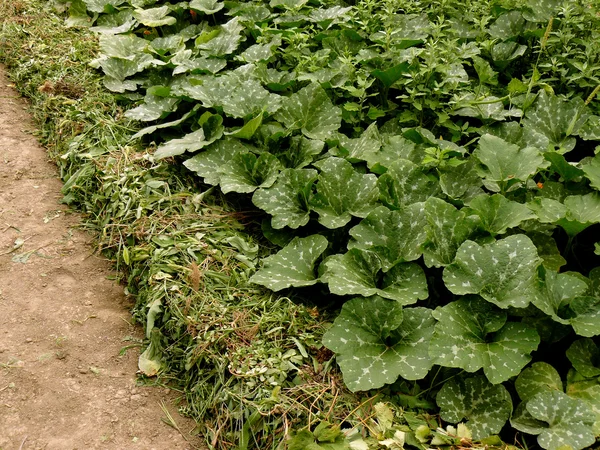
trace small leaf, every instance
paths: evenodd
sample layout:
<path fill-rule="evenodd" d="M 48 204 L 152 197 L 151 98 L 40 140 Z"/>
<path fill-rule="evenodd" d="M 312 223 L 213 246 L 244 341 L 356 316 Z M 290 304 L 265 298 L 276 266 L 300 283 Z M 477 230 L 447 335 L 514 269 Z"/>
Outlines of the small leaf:
<path fill-rule="evenodd" d="M 376 254 L 355 248 L 342 255 L 332 255 L 323 262 L 325 269 L 321 279 L 327 283 L 331 292 L 338 295 L 361 295 L 367 297 L 376 295 L 399 302 L 404 305 L 411 304 L 428 297 L 427 283 L 424 272 L 419 265 L 412 263 L 400 263 L 391 268 L 384 276 L 380 284 L 378 278 L 381 267 L 381 262 Z"/>
<path fill-rule="evenodd" d="M 466 216 L 465 212 L 457 210 L 454 206 L 440 199 L 432 197 L 425 202 L 425 211 L 427 219 L 427 238 L 423 245 L 423 252 L 425 263 L 428 267 L 437 267 L 446 266 L 452 263 L 454 259 L 459 246 L 471 236 L 479 226 L 480 220 L 475 216 Z"/>
<path fill-rule="evenodd" d="M 378 184 L 380 192 L 380 198 L 385 205 L 393 209 L 399 209 L 417 202 L 423 202 L 429 198 L 436 195 L 439 191 L 439 184 L 435 181 L 431 179 L 423 172 L 419 166 L 407 160 L 399 159 L 390 165 L 387 172 L 382 175 L 378 178 Z"/>
<path fill-rule="evenodd" d="M 375 296 L 370 298 L 355 298 L 345 303 L 340 314 L 335 320 L 333 326 L 323 335 L 323 342 L 325 346 L 336 353 L 336 359 L 341 368 L 346 386 L 353 392 L 378 388 L 396 381 L 399 376 L 409 381 L 424 378 L 432 366 L 427 353 L 427 349 L 434 322 L 428 308 L 408 308 L 403 310 L 398 303 Z"/>
<path fill-rule="evenodd" d="M 527 236 L 518 234 L 510 236 L 487 245 L 482 246 L 472 241 L 467 241 L 461 245 L 457 252 L 455 261 L 445 268 L 443 275 L 444 282 L 450 291 L 457 295 L 478 294 L 487 300 L 503 308 L 510 306 L 521 308 L 526 307 L 534 297 L 533 291 L 537 274 L 537 267 L 540 263 L 536 248 Z"/>
<path fill-rule="evenodd" d="M 424 204 L 416 203 L 398 211 L 392 211 L 382 206 L 375 209 L 359 224 L 350 230 L 350 234 L 353 238 L 348 245 L 349 250 L 355 248 L 374 252 L 379 256 L 384 273 L 400 262 L 406 262 L 418 259 L 422 253 L 421 247 L 426 239 L 426 218 L 424 212 Z"/>
<path fill-rule="evenodd" d="M 219 168 L 220 176 L 220 185 L 223 193 L 235 192 L 242 193 L 248 193 L 253 192 L 258 188 L 267 188 L 272 186 L 275 182 L 281 169 L 283 168 L 277 158 L 269 153 L 266 152 L 257 157 L 254 153 L 239 153 L 232 158 L 227 164 Z"/>
<path fill-rule="evenodd" d="M 316 284 L 318 280 L 314 272 L 314 266 L 316 261 L 326 249 L 328 245 L 327 239 L 320 235 L 314 235 L 304 238 L 295 238 L 284 248 L 274 255 L 268 257 L 263 260 L 263 267 L 250 278 L 251 282 L 265 286 L 274 291 L 278 291 L 292 286 L 296 287 L 309 286 Z"/>
<path fill-rule="evenodd" d="M 440 414 L 442 419 L 448 422 L 457 423 L 467 418 L 467 425 L 472 434 L 472 439 L 477 441 L 500 432 L 512 412 L 512 403 L 510 395 L 504 386 L 490 384 L 485 377 L 478 376 L 472 378 L 453 380 L 446 382 L 435 398 L 441 410 Z"/>
<path fill-rule="evenodd" d="M 559 374 L 554 367 L 544 362 L 537 362 L 523 371 L 516 380 L 515 386 L 522 401 L 526 402 L 541 392 L 556 391 L 563 392 L 563 384 Z"/>
<path fill-rule="evenodd" d="M 479 145 L 473 154 L 482 164 L 479 170 L 480 176 L 484 178 L 485 187 L 495 192 L 507 192 L 512 187 L 520 182 L 524 182 L 537 172 L 538 168 L 544 165 L 544 158 L 537 149 L 529 147 L 521 149 L 516 145 L 510 144 L 502 139 L 492 135 L 486 134 L 480 138 Z"/>
<path fill-rule="evenodd" d="M 275 119 L 281 122 L 287 127 L 291 129 L 301 129 L 305 136 L 312 139 L 325 140 L 331 137 L 334 132 L 338 130 L 341 124 L 341 109 L 333 105 L 329 97 L 323 88 L 318 83 L 312 83 L 284 100 L 281 108 L 275 116 Z"/>
<path fill-rule="evenodd" d="M 438 322 L 428 350 L 434 363 L 447 367 L 458 367 L 470 372 L 474 372 L 482 368 L 489 381 L 494 384 L 501 383 L 518 374 L 531 359 L 530 353 L 537 348 L 540 340 L 536 331 L 524 323 L 507 322 L 507 313 L 478 297 L 473 296 L 459 299 L 433 311 L 433 315 Z"/>
<path fill-rule="evenodd" d="M 317 172 L 312 169 L 285 169 L 280 174 L 276 182 L 272 187 L 265 189 L 258 189 L 254 194 L 252 200 L 255 205 L 273 216 L 271 222 L 274 229 L 280 229 L 286 226 L 296 229 L 307 224 L 309 220 L 309 204 L 312 188 L 317 177 Z"/>
<path fill-rule="evenodd" d="M 376 185 L 376 176 L 372 174 L 363 175 L 355 171 L 352 165 L 344 159 L 330 157 L 313 164 L 321 171 L 317 184 L 317 191 L 311 201 L 311 208 L 319 214 L 319 222 L 326 227 L 332 229 L 344 226 L 351 220 L 352 216 L 363 218 L 376 207 L 375 203 L 378 199 L 378 191 Z"/>
<path fill-rule="evenodd" d="M 596 345 L 592 339 L 587 338 L 585 339 L 580 339 L 574 342 L 567 351 L 566 354 L 573 367 L 582 375 L 589 378 L 600 376 L 600 350 Z"/>

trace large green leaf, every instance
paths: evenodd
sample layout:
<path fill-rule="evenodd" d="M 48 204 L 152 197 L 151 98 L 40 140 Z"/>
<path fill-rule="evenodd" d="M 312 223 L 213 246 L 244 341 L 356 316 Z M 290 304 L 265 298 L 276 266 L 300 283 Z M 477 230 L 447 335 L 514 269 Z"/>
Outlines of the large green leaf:
<path fill-rule="evenodd" d="M 376 184 L 377 177 L 372 174 L 359 174 L 350 163 L 343 159 L 330 157 L 313 164 L 320 170 L 316 193 L 311 201 L 311 208 L 319 214 L 319 222 L 327 228 L 338 228 L 344 226 L 351 220 L 352 216 L 364 218 L 375 208 L 379 193 Z"/>
<path fill-rule="evenodd" d="M 222 117 L 218 115 L 212 115 L 209 113 L 205 113 L 204 118 L 206 119 L 201 128 L 180 138 L 170 140 L 160 145 L 157 149 L 154 155 L 156 159 L 160 159 L 180 155 L 186 152 L 194 152 L 206 147 L 221 138 L 223 134 Z"/>
<path fill-rule="evenodd" d="M 600 155 L 596 155 L 595 157 L 581 167 L 586 176 L 590 182 L 590 185 L 597 190 L 600 190 Z"/>
<path fill-rule="evenodd" d="M 375 209 L 359 224 L 349 231 L 353 239 L 349 242 L 348 247 L 371 251 L 377 254 L 381 261 L 384 273 L 399 262 L 413 261 L 419 258 L 422 253 L 421 247 L 426 239 L 426 218 L 424 212 L 424 206 L 421 202 L 409 206 L 399 211 L 392 211 L 382 206 Z"/>
<path fill-rule="evenodd" d="M 529 147 L 521 149 L 516 145 L 510 144 L 501 138 L 487 134 L 480 138 L 479 145 L 473 154 L 480 162 L 479 174 L 484 180 L 485 187 L 494 192 L 507 192 L 517 187 L 536 173 L 539 168 L 546 164 L 544 159 L 539 150 Z"/>
<path fill-rule="evenodd" d="M 434 363 L 447 367 L 458 367 L 472 373 L 482 368 L 487 378 L 494 384 L 501 383 L 518 374 L 531 359 L 530 353 L 537 348 L 540 341 L 538 334 L 534 329 L 523 323 L 507 322 L 507 313 L 478 297 L 473 296 L 459 299 L 433 311 L 434 318 L 438 321 L 431 342 L 429 351 Z"/>
<path fill-rule="evenodd" d="M 372 142 L 369 147 L 365 146 L 361 148 L 360 154 L 360 158 L 366 161 L 370 171 L 377 174 L 384 174 L 392 164 L 399 159 L 406 159 L 416 163 L 421 161 L 422 157 L 415 155 L 415 144 L 401 136 L 390 136 L 383 145 L 379 142 Z"/>
<path fill-rule="evenodd" d="M 428 294 L 427 282 L 423 270 L 419 265 L 412 263 L 400 263 L 389 269 L 379 282 L 379 273 L 381 269 L 381 261 L 375 253 L 355 248 L 342 255 L 332 255 L 323 262 L 325 269 L 321 279 L 327 283 L 331 292 L 338 295 L 361 295 L 365 297 L 376 295 L 399 302 L 404 305 L 412 304 L 421 299 L 427 298 Z"/>
<path fill-rule="evenodd" d="M 238 48 L 243 36 L 241 33 L 245 27 L 240 23 L 239 18 L 236 17 L 221 26 L 219 31 L 209 41 L 204 41 L 202 34 L 196 41 L 196 46 L 206 54 L 215 57 L 219 57 L 231 54 Z"/>
<path fill-rule="evenodd" d="M 206 184 L 217 185 L 220 181 L 220 168 L 230 162 L 237 154 L 248 152 L 251 148 L 240 141 L 236 139 L 226 137 L 214 143 L 207 147 L 205 151 L 188 159 L 183 163 L 185 167 L 203 177 Z"/>
<path fill-rule="evenodd" d="M 477 216 L 468 216 L 464 211 L 460 211 L 450 204 L 440 199 L 432 197 L 425 202 L 425 210 L 427 221 L 427 238 L 422 248 L 425 264 L 429 267 L 437 267 L 446 266 L 452 263 L 455 257 L 456 252 L 460 245 L 472 235 L 479 226 L 480 221 Z"/>
<path fill-rule="evenodd" d="M 538 435 L 538 442 L 541 447 L 548 450 L 555 450 L 569 446 L 574 450 L 580 450 L 594 443 L 595 439 L 592 429 L 595 419 L 595 415 L 589 406 L 582 400 L 571 398 L 562 392 L 553 390 L 538 393 L 526 403 L 518 408 L 511 419 L 511 423 L 514 428 L 527 433 Z"/>
<path fill-rule="evenodd" d="M 472 241 L 467 241 L 461 245 L 457 252 L 455 261 L 445 268 L 443 275 L 444 282 L 450 291 L 457 295 L 478 294 L 487 300 L 503 308 L 511 306 L 522 308 L 527 306 L 534 297 L 533 291 L 537 274 L 537 267 L 541 262 L 537 254 L 537 249 L 528 237 L 524 235 L 513 235 L 486 245 L 482 246 Z"/>
<path fill-rule="evenodd" d="M 219 167 L 220 177 L 220 185 L 223 193 L 235 192 L 242 193 L 248 193 L 253 192 L 258 188 L 267 188 L 272 186 L 275 182 L 279 173 L 283 168 L 281 164 L 277 158 L 269 153 L 265 152 L 258 156 L 253 153 L 239 153 L 232 158 L 227 164 Z"/>
<path fill-rule="evenodd" d="M 341 368 L 346 386 L 353 391 L 375 389 L 394 382 L 399 377 L 410 380 L 422 379 L 432 367 L 427 351 L 434 321 L 428 308 L 408 308 L 403 310 L 400 304 L 376 296 L 369 298 L 355 298 L 345 303 L 339 316 L 335 319 L 334 324 L 323 336 L 323 342 L 325 346 L 336 353 L 336 359 Z"/>
<path fill-rule="evenodd" d="M 558 373 L 554 367 L 547 363 L 543 362 L 536 362 L 522 372 L 518 377 L 515 383 L 515 387 L 521 400 L 526 402 L 541 392 L 556 391 L 563 392 L 563 383 Z"/>
<path fill-rule="evenodd" d="M 581 336 L 587 337 L 591 337 L 600 335 L 600 298 L 588 296 L 583 297 L 578 297 L 574 299 L 569 303 L 569 307 L 572 317 L 570 317 L 569 321 L 576 333 Z"/>
<path fill-rule="evenodd" d="M 525 220 L 531 219 L 536 216 L 526 205 L 506 199 L 507 198 L 500 194 L 489 195 L 483 194 L 471 200 L 467 214 L 477 214 L 481 219 L 481 227 L 493 235 L 504 234 L 509 229 L 519 225 Z"/>
<path fill-rule="evenodd" d="M 548 270 L 558 272 L 562 266 L 566 265 L 566 261 L 562 256 L 558 248 L 555 239 L 544 233 L 535 232 L 528 235 L 537 248 L 539 257 L 543 260 L 542 265 Z"/>
<path fill-rule="evenodd" d="M 470 200 L 483 193 L 482 187 L 482 181 L 475 168 L 474 160 L 470 158 L 467 162 L 453 167 L 448 167 L 443 170 L 440 175 L 440 187 L 445 194 L 452 199 L 461 201 L 468 204 Z"/>
<path fill-rule="evenodd" d="M 580 339 L 574 342 L 567 351 L 566 354 L 573 367 L 582 375 L 589 378 L 600 376 L 600 350 L 592 339 L 587 338 L 585 339 Z"/>
<path fill-rule="evenodd" d="M 583 101 L 577 97 L 569 101 L 565 101 L 553 95 L 546 94 L 544 90 L 541 90 L 537 98 L 533 108 L 528 111 L 524 120 L 523 124 L 535 132 L 544 136 L 549 139 L 550 144 L 560 153 L 565 153 L 572 150 L 575 146 L 576 140 L 572 135 L 576 132 L 583 126 L 587 119 L 587 114 L 580 114 L 584 107 Z"/>
<path fill-rule="evenodd" d="M 566 197 L 563 204 L 566 208 L 566 216 L 556 221 L 570 236 L 575 236 L 590 226 L 596 223 L 600 223 L 600 193 L 591 193 L 584 195 L 575 195 Z"/>
<path fill-rule="evenodd" d="M 241 82 L 230 89 L 225 96 L 221 97 L 220 102 L 225 113 L 233 117 L 242 118 L 253 116 L 264 111 L 270 114 L 274 113 L 281 107 L 282 97 L 271 93 L 262 87 L 259 81 L 252 79 Z"/>
<path fill-rule="evenodd" d="M 126 35 L 100 35 L 99 41 L 99 45 L 103 55 L 109 57 L 119 58 L 129 60 L 135 60 L 138 54 L 144 52 L 148 47 L 149 42 L 132 34 Z"/>
<path fill-rule="evenodd" d="M 161 97 L 153 95 L 145 95 L 144 103 L 125 112 L 124 116 L 131 119 L 141 121 L 152 121 L 157 120 L 166 115 L 174 110 L 179 101 L 178 99 L 170 97 Z"/>
<path fill-rule="evenodd" d="M 293 129 L 300 129 L 306 137 L 313 139 L 324 140 L 332 137 L 333 133 L 338 130 L 341 124 L 341 109 L 333 105 L 329 97 L 323 88 L 318 83 L 312 83 L 284 100 L 281 108 L 275 116 L 276 120 L 280 121 L 287 127 Z"/>
<path fill-rule="evenodd" d="M 379 135 L 376 122 L 374 122 L 361 134 L 359 138 L 353 139 L 349 139 L 342 135 L 340 137 L 340 145 L 341 149 L 340 154 L 351 162 L 357 162 L 367 160 L 368 156 L 369 155 L 377 153 L 381 147 L 381 138 Z"/>
<path fill-rule="evenodd" d="M 295 229 L 308 223 L 310 211 L 309 204 L 312 188 L 317 177 L 317 171 L 312 169 L 285 169 L 280 174 L 276 182 L 272 187 L 265 189 L 258 189 L 253 195 L 252 200 L 255 205 L 273 216 L 271 222 L 273 229 L 280 229 L 286 226 Z"/>
<path fill-rule="evenodd" d="M 223 3 L 218 0 L 191 0 L 189 4 L 190 8 L 204 13 L 210 15 L 214 14 L 219 11 L 224 7 L 224 3 Z"/>
<path fill-rule="evenodd" d="M 173 25 L 177 22 L 176 18 L 168 15 L 170 11 L 168 6 L 165 5 L 160 7 L 144 9 L 138 9 L 133 12 L 134 17 L 142 24 L 149 27 L 157 27 L 169 25 Z"/>
<path fill-rule="evenodd" d="M 315 262 L 326 249 L 328 245 L 327 239 L 320 235 L 314 235 L 304 238 L 295 238 L 284 248 L 274 255 L 268 257 L 263 260 L 263 267 L 250 278 L 251 282 L 265 286 L 274 291 L 278 291 L 292 286 L 297 287 L 315 285 L 318 280 L 314 270 Z"/>
<path fill-rule="evenodd" d="M 407 160 L 399 159 L 390 165 L 386 173 L 385 173 L 378 178 L 378 184 L 380 192 L 380 197 L 383 203 L 394 209 L 399 209 L 417 202 L 423 202 L 429 198 L 436 195 L 439 191 L 439 183 L 425 174 L 419 166 Z"/>
<path fill-rule="evenodd" d="M 532 302 L 535 306 L 558 322 L 564 324 L 570 324 L 569 319 L 561 317 L 560 313 L 564 313 L 564 309 L 568 306 L 572 299 L 584 295 L 588 288 L 587 283 L 577 276 L 567 273 L 558 274 L 554 272 L 541 269 L 538 286 L 536 294 Z"/>
<path fill-rule="evenodd" d="M 593 432 L 597 438 L 600 434 L 600 385 L 597 379 L 586 379 L 580 374 L 573 370 L 570 370 L 567 379 L 567 383 L 566 392 L 569 397 L 582 400 L 591 408 L 595 415 L 595 422 L 593 426 Z"/>
<path fill-rule="evenodd" d="M 485 377 L 477 376 L 465 379 L 461 378 L 447 381 L 437 395 L 436 401 L 441 410 L 440 412 L 441 418 L 447 422 L 457 423 L 466 418 L 468 428 L 471 432 L 473 440 L 480 440 L 499 432 L 509 418 L 512 411 L 512 401 L 510 395 L 504 386 L 491 384 Z"/>

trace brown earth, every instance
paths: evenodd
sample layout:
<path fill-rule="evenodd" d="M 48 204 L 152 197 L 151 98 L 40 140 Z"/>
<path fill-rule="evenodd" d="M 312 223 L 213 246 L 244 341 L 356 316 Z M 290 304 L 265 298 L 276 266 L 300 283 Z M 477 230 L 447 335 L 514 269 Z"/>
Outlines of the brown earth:
<path fill-rule="evenodd" d="M 120 352 L 123 347 L 140 342 L 142 331 L 131 325 L 128 309 L 131 305 L 123 293 L 123 288 L 107 278 L 111 275 L 111 263 L 93 254 L 89 236 L 76 228 L 79 218 L 60 204 L 61 186 L 56 169 L 34 137 L 26 133 L 33 128 L 26 111 L 26 105 L 9 84 L 0 67 L 0 450 L 55 449 L 183 449 L 198 448 L 200 444 L 187 434 L 194 424 L 178 415 L 173 405 L 174 393 L 168 394 L 166 389 L 136 386 L 138 347 L 131 348 L 121 357 Z M 159 406 L 164 400 L 183 434 L 161 421 L 165 415 Z"/>

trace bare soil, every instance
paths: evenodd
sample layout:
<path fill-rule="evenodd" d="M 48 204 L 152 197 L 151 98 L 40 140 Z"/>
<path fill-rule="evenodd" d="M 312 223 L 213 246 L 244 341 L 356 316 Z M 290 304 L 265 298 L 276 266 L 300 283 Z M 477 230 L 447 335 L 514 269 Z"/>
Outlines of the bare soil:
<path fill-rule="evenodd" d="M 120 352 L 123 347 L 139 342 L 143 332 L 130 324 L 129 304 L 122 287 L 110 280 L 111 264 L 93 253 L 89 236 L 76 228 L 79 218 L 60 203 L 61 187 L 56 168 L 33 136 L 28 133 L 33 127 L 26 112 L 26 104 L 9 84 L 0 67 L 0 450 L 55 449 L 197 449 L 200 444 L 187 434 L 194 424 L 178 415 L 173 405 L 174 393 L 162 388 L 136 386 L 138 347 L 130 349 L 121 357 Z M 164 414 L 159 405 L 164 401 L 188 441 L 178 432 L 161 421 Z"/>

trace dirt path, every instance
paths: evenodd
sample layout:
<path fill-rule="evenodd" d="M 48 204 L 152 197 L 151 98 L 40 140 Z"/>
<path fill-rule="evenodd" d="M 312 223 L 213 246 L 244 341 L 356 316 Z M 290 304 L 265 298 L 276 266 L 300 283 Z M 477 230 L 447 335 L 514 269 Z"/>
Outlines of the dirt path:
<path fill-rule="evenodd" d="M 140 337 L 142 332 L 129 324 L 128 304 L 121 287 L 106 278 L 110 275 L 110 263 L 93 255 L 87 234 L 74 229 L 79 217 L 67 213 L 64 205 L 59 204 L 61 183 L 57 178 L 57 171 L 33 136 L 23 131 L 32 129 L 24 103 L 10 86 L 0 67 L 0 450 L 57 449 L 184 449 L 197 447 L 186 442 L 179 433 L 159 420 L 164 416 L 159 405 L 160 400 L 170 401 L 164 389 L 135 387 L 138 348 L 130 349 L 125 356 L 119 356 L 120 349 L 136 341 L 123 341 L 129 336 Z M 182 430 L 188 432 L 193 424 L 183 419 L 169 406 Z"/>

